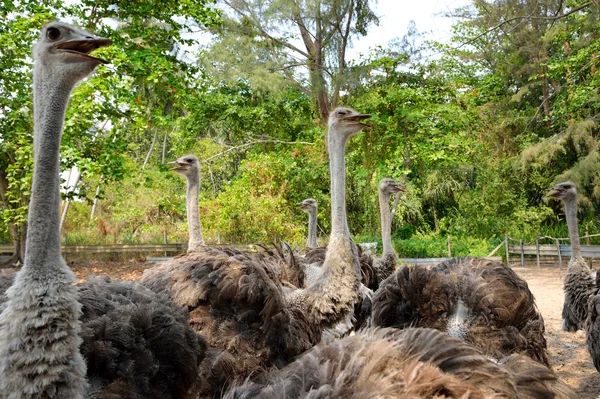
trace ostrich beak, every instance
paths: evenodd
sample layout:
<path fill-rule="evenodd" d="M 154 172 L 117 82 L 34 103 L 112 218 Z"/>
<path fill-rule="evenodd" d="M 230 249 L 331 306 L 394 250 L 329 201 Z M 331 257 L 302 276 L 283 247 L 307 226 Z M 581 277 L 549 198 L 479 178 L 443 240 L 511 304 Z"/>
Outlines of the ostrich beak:
<path fill-rule="evenodd" d="M 70 53 L 85 59 L 104 64 L 109 64 L 108 61 L 89 55 L 92 51 L 102 47 L 106 47 L 112 45 L 112 40 L 100 37 L 86 37 L 85 39 L 77 40 L 71 40 L 64 42 L 58 43 L 54 46 L 57 50 Z"/>
<path fill-rule="evenodd" d="M 556 186 L 546 189 L 547 193 L 548 191 L 548 196 L 555 198 L 559 197 L 558 196 L 566 191 L 562 187 Z"/>
<path fill-rule="evenodd" d="M 397 183 L 398 184 L 394 184 L 393 187 L 398 191 L 396 192 L 401 192 L 405 191 L 405 185 Z"/>
<path fill-rule="evenodd" d="M 371 118 L 373 116 L 370 114 L 350 114 L 352 115 L 348 115 L 342 119 L 342 120 L 350 122 L 355 122 L 361 125 L 366 127 L 370 127 L 372 125 L 365 123 L 361 122 L 365 119 Z"/>
<path fill-rule="evenodd" d="M 173 171 L 186 171 L 188 166 L 187 163 L 176 161 L 171 161 L 173 162 L 168 162 L 169 165 L 176 165 L 178 166 L 171 169 Z"/>

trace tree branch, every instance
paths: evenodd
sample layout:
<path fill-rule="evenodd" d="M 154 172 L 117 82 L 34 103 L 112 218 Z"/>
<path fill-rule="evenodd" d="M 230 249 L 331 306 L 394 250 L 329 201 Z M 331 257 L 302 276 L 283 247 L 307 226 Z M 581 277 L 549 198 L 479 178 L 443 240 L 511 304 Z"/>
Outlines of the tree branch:
<path fill-rule="evenodd" d="M 314 145 L 314 143 L 306 142 L 290 142 L 282 141 L 274 139 L 259 139 L 251 142 L 247 143 L 237 146 L 231 147 L 224 151 L 209 157 L 200 161 L 206 163 L 207 163 L 213 159 L 221 156 L 232 151 L 238 150 L 258 144 L 263 143 L 273 143 L 291 145 Z"/>
<path fill-rule="evenodd" d="M 292 45 L 267 33 L 260 25 L 258 21 L 254 18 L 252 18 L 255 26 L 259 31 L 262 36 L 277 43 L 278 44 L 287 48 L 291 50 L 299 53 L 305 57 L 308 58 L 310 55 L 295 46 Z M 241 10 L 232 5 L 230 1 L 226 0 L 223 0 L 225 4 L 226 4 L 239 14 L 242 16 L 250 18 L 250 16 L 246 14 Z"/>
<path fill-rule="evenodd" d="M 554 21 L 565 17 L 569 15 L 579 11 L 595 3 L 593 1 L 589 1 L 565 13 L 558 15 L 550 17 L 537 17 L 529 15 L 530 16 L 517 16 L 506 20 L 496 25 L 482 33 L 473 38 L 468 40 L 453 48 L 455 50 L 470 44 L 474 42 L 480 38 L 492 32 L 497 30 L 503 26 L 511 22 L 524 19 L 536 19 L 541 20 Z"/>

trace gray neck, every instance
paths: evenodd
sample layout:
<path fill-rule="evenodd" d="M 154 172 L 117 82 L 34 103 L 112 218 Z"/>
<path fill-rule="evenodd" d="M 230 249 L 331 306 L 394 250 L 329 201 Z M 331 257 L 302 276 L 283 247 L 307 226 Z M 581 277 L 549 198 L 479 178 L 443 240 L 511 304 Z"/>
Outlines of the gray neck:
<path fill-rule="evenodd" d="M 573 258 L 581 258 L 580 244 L 580 240 L 578 231 L 577 210 L 577 200 L 575 196 L 569 197 L 564 200 L 565 213 L 566 217 L 570 240 L 571 243 L 572 255 Z"/>
<path fill-rule="evenodd" d="M 349 229 L 347 222 L 346 208 L 345 167 L 345 152 L 348 137 L 342 137 L 336 134 L 329 134 L 330 139 L 329 146 L 331 193 L 332 230 L 330 234 L 350 236 Z"/>
<path fill-rule="evenodd" d="M 317 208 L 310 210 L 309 214 L 308 235 L 308 248 L 313 249 L 317 247 Z"/>
<path fill-rule="evenodd" d="M 187 217 L 189 232 L 188 252 L 196 251 L 206 244 L 205 243 L 202 234 L 199 210 L 199 175 L 195 174 L 191 176 L 187 176 L 186 208 L 187 212 Z"/>
<path fill-rule="evenodd" d="M 60 258 L 60 251 L 61 247 L 59 226 L 60 222 L 59 209 L 60 200 L 59 181 L 59 155 L 62 132 L 62 128 L 69 97 L 75 82 L 65 82 L 56 78 L 62 75 L 49 73 L 47 69 L 36 63 L 33 82 L 34 86 L 34 167 L 31 196 L 28 214 L 28 231 L 24 264 L 30 272 L 37 270 L 59 267 L 60 263 L 53 261 Z"/>
<path fill-rule="evenodd" d="M 393 247 L 391 239 L 391 214 L 390 210 L 389 203 L 390 194 L 388 194 L 382 190 L 380 190 L 379 195 L 379 201 L 381 222 L 381 226 L 383 246 L 383 255 L 389 254 L 396 255 L 396 253 Z"/>

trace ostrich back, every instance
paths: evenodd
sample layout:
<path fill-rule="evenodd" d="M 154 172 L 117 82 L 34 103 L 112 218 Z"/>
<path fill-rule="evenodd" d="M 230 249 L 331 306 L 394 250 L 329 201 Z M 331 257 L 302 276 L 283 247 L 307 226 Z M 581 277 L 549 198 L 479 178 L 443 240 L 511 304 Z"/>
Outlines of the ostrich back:
<path fill-rule="evenodd" d="M 217 369 L 231 371 L 225 376 L 203 375 L 204 380 L 215 382 L 204 387 L 204 395 L 219 396 L 223 387 L 235 379 L 244 379 L 265 369 L 286 364 L 296 356 L 318 343 L 321 337 L 321 330 L 317 327 L 310 326 L 305 315 L 289 307 L 280 282 L 269 255 L 232 253 L 217 249 L 206 248 L 205 250 L 180 256 L 167 263 L 145 271 L 140 282 L 156 292 L 168 294 L 176 304 L 186 306 L 190 311 L 190 324 L 215 349 L 210 360 Z"/>
<path fill-rule="evenodd" d="M 344 339 L 320 344 L 283 369 L 266 375 L 262 381 L 250 382 L 233 389 L 224 396 L 229 399 L 322 398 L 472 398 L 575 398 L 567 386 L 558 381 L 552 372 L 540 364 L 517 355 L 506 362 L 506 366 L 496 364 L 464 342 L 432 329 L 420 329 L 410 328 L 405 330 L 385 329 L 367 329 Z"/>
<path fill-rule="evenodd" d="M 87 374 L 91 389 L 89 396 L 101 398 L 185 398 L 190 390 L 195 389 L 198 381 L 200 363 L 205 356 L 206 344 L 187 323 L 187 312 L 173 304 L 166 296 L 158 295 L 140 284 L 130 282 L 114 281 L 106 277 L 96 277 L 88 280 L 78 286 L 83 313 L 81 334 L 83 339 L 81 350 L 87 362 Z"/>
<path fill-rule="evenodd" d="M 402 267 L 383 282 L 373 299 L 373 311 L 372 320 L 374 326 L 405 328 L 411 326 L 436 328 L 441 331 L 450 331 L 451 324 L 460 304 L 467 309 L 466 321 L 461 327 L 461 337 L 493 358 L 501 358 L 514 353 L 522 353 L 543 364 L 548 365 L 543 319 L 536 306 L 533 296 L 526 283 L 504 264 L 477 258 L 455 258 L 430 269 L 423 266 Z"/>

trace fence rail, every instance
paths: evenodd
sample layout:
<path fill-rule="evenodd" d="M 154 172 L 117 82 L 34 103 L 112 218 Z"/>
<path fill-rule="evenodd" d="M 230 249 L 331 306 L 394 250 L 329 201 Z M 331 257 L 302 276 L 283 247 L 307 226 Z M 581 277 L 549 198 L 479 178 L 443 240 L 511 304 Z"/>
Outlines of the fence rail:
<path fill-rule="evenodd" d="M 409 264 L 432 265 L 436 265 L 442 262 L 453 259 L 454 258 L 448 257 L 442 258 L 400 258 L 399 261 L 400 264 L 404 263 Z M 494 261 L 502 261 L 502 256 L 489 256 L 484 258 L 486 259 Z"/>
<path fill-rule="evenodd" d="M 117 253 L 140 252 L 184 252 L 187 248 L 187 244 L 175 243 L 173 244 L 121 244 L 99 245 L 70 245 L 62 246 L 60 251 L 64 254 L 83 253 Z M 252 245 L 245 245 L 235 244 L 226 246 L 244 251 L 255 251 L 256 247 Z M 10 245 L 0 245 L 0 254 L 13 254 L 14 250 L 14 246 Z M 219 247 L 220 245 L 216 244 L 212 245 L 209 244 L 209 246 Z"/>

